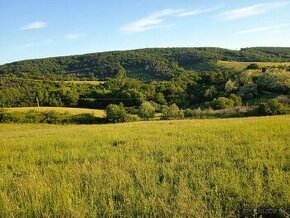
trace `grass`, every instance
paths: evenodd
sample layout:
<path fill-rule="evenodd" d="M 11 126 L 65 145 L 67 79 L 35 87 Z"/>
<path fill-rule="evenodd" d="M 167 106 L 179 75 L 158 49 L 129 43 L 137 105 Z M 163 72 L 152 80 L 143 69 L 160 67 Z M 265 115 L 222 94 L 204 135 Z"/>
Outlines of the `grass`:
<path fill-rule="evenodd" d="M 0 124 L 0 217 L 151 217 L 236 217 L 242 209 L 269 208 L 279 208 L 285 211 L 290 207 L 290 116 L 280 116 L 276 117 L 209 120 L 142 122 L 122 124 L 93 126 L 24 124 Z"/>
<path fill-rule="evenodd" d="M 245 62 L 227 61 L 218 61 L 217 65 L 220 67 L 237 71 L 241 71 L 243 70 L 249 65 L 253 63 L 255 63 L 259 65 L 261 67 L 277 67 L 284 66 L 289 67 L 290 65 L 290 63 L 288 62 L 283 63 L 269 62 Z"/>
<path fill-rule="evenodd" d="M 64 113 L 66 112 L 73 115 L 86 113 L 93 114 L 98 117 L 102 117 L 105 116 L 105 111 L 103 110 L 95 109 L 77 108 L 58 107 L 20 107 L 16 107 L 14 108 L 3 108 L 6 110 L 12 112 L 20 112 L 37 111 L 42 111 L 40 112 L 49 111 L 55 111 L 60 113 Z"/>

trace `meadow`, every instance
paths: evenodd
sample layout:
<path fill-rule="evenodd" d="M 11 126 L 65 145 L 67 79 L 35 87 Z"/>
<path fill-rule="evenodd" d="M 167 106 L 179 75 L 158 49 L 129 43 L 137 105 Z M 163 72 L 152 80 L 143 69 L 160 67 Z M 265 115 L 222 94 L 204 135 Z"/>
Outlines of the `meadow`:
<path fill-rule="evenodd" d="M 245 69 L 248 65 L 252 64 L 256 64 L 260 67 L 263 68 L 263 67 L 267 68 L 276 67 L 290 67 L 290 63 L 288 62 L 252 62 L 246 62 L 228 61 L 218 61 L 217 64 L 217 66 L 225 68 L 230 70 L 241 71 Z"/>
<path fill-rule="evenodd" d="M 263 208 L 286 216 L 290 206 L 290 116 L 231 119 L 166 121 L 141 122 L 109 125 L 56 125 L 34 124 L 0 124 L 0 217 L 149 217 L 237 217 L 245 212 Z"/>
<path fill-rule="evenodd" d="M 5 110 L 9 112 L 22 112 L 37 111 L 41 112 L 54 111 L 60 113 L 68 113 L 74 115 L 88 113 L 88 114 L 92 114 L 97 117 L 104 117 L 105 115 L 105 111 L 103 110 L 96 109 L 78 108 L 60 107 L 16 107 L 12 108 L 2 108 Z"/>

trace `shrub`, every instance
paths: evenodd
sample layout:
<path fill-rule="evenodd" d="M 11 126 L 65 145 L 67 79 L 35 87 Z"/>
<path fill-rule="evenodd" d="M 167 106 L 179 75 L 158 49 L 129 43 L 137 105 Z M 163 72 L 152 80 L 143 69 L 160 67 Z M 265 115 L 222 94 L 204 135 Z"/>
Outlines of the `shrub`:
<path fill-rule="evenodd" d="M 282 104 L 277 101 L 279 100 L 273 99 L 266 102 L 260 103 L 257 109 L 257 115 L 262 115 L 260 116 L 267 115 L 280 115 L 288 113 L 286 107 Z"/>
<path fill-rule="evenodd" d="M 95 117 L 93 114 L 85 113 L 86 114 L 82 114 L 74 115 L 72 116 L 70 122 L 78 124 L 93 124 L 104 123 L 104 118 Z"/>
<path fill-rule="evenodd" d="M 161 119 L 167 120 L 174 119 L 180 119 L 184 117 L 184 115 L 183 111 L 179 109 L 179 107 L 175 104 L 173 104 L 168 107 L 164 107 L 162 111 Z"/>
<path fill-rule="evenodd" d="M 126 117 L 128 120 L 127 115 L 127 113 L 123 105 L 124 104 L 117 105 L 115 104 L 111 104 L 107 106 L 106 111 L 106 117 L 108 121 L 108 122 L 113 123 L 119 123 L 126 122 Z"/>
<path fill-rule="evenodd" d="M 230 99 L 234 102 L 234 106 L 242 106 L 243 102 L 242 104 L 242 98 L 241 97 L 234 94 L 232 94 L 229 96 L 229 100 Z"/>
<path fill-rule="evenodd" d="M 202 111 L 199 107 L 198 109 L 190 110 L 192 109 L 187 109 L 183 111 L 184 113 L 184 117 L 190 118 L 194 118 L 201 119 L 206 117 L 206 115 L 204 111 Z"/>
<path fill-rule="evenodd" d="M 234 107 L 235 102 L 231 99 L 229 99 L 225 97 L 220 97 L 216 99 L 212 102 L 212 105 L 215 110 L 216 109 L 229 109 Z"/>
<path fill-rule="evenodd" d="M 140 120 L 140 118 L 136 115 L 127 114 L 125 118 L 125 121 L 123 122 L 134 122 Z"/>
<path fill-rule="evenodd" d="M 148 120 L 154 118 L 155 114 L 155 107 L 149 102 L 146 102 L 142 103 L 139 109 L 138 113 L 139 117 L 143 119 L 144 120 Z"/>
<path fill-rule="evenodd" d="M 245 68 L 248 70 L 255 70 L 260 69 L 259 65 L 255 63 L 253 63 L 249 65 Z"/>

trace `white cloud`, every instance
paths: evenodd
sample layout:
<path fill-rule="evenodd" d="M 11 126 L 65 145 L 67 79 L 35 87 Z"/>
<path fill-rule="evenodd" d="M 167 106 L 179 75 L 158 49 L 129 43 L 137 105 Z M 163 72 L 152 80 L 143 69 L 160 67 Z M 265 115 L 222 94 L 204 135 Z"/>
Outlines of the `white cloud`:
<path fill-rule="evenodd" d="M 232 20 L 247 17 L 256 15 L 268 12 L 274 9 L 280 8 L 285 6 L 289 5 L 289 2 L 283 1 L 278 1 L 276 2 L 269 2 L 267 3 L 257 4 L 250 6 L 242 8 L 234 9 L 229 11 L 223 12 L 225 13 L 220 14 L 220 18 L 224 20 Z"/>
<path fill-rule="evenodd" d="M 36 21 L 25 25 L 20 29 L 23 30 L 29 30 L 38 29 L 42 29 L 46 27 L 47 27 L 47 23 L 42 21 Z"/>
<path fill-rule="evenodd" d="M 201 14 L 205 13 L 209 13 L 210 12 L 215 11 L 221 8 L 222 7 L 213 7 L 215 8 L 201 9 L 196 9 L 189 11 L 184 11 L 176 15 L 180 17 L 192 16 Z"/>
<path fill-rule="evenodd" d="M 163 25 L 166 20 L 166 18 L 171 16 L 182 17 L 192 16 L 204 13 L 207 13 L 216 10 L 217 10 L 221 7 L 214 7 L 216 8 L 201 9 L 197 9 L 188 11 L 183 9 L 167 9 L 156 12 L 146 17 L 140 19 L 136 21 L 126 24 L 119 29 L 124 33 L 133 33 L 142 32 L 155 28 L 161 28 L 171 26 L 173 25 Z"/>
<path fill-rule="evenodd" d="M 125 33 L 131 33 L 142 32 L 157 27 L 163 23 L 164 23 L 165 19 L 165 17 L 173 15 L 180 12 L 182 10 L 176 9 L 178 10 L 170 9 L 165 9 L 152 14 L 146 17 L 140 19 L 134 22 L 130 23 L 127 24 L 121 27 L 121 31 Z"/>
<path fill-rule="evenodd" d="M 244 30 L 237 32 L 239 34 L 244 34 L 257 32 L 261 32 L 270 30 L 282 28 L 290 26 L 290 24 L 288 24 L 284 23 L 286 24 L 281 24 L 270 26 L 261 27 L 255 28 Z"/>
<path fill-rule="evenodd" d="M 84 37 L 86 34 L 82 33 L 72 33 L 74 34 L 69 34 L 65 35 L 65 38 L 69 40 L 78 40 Z"/>

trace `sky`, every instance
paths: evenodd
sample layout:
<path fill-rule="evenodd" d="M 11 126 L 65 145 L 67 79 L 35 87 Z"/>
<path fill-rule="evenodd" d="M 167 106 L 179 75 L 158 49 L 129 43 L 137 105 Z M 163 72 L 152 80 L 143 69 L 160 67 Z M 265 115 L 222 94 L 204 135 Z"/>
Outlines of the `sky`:
<path fill-rule="evenodd" d="M 290 47 L 290 0 L 265 1 L 261 0 L 205 0 L 201 1 L 191 0 L 0 0 L 0 64 L 26 59 L 81 54 L 105 51 L 122 50 L 153 47 L 220 47 L 234 49 L 257 46 L 279 46 Z"/>

